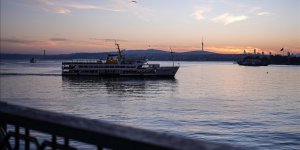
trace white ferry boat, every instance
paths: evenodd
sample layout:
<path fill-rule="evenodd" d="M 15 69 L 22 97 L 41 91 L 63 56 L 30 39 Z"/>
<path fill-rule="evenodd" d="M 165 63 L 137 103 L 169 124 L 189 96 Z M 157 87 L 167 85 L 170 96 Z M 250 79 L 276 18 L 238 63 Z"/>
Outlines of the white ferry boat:
<path fill-rule="evenodd" d="M 175 66 L 173 61 L 173 66 L 165 67 L 161 67 L 160 64 L 148 64 L 146 59 L 137 60 L 133 60 L 125 59 L 124 55 L 121 53 L 120 49 L 119 44 L 115 43 L 116 47 L 117 45 L 118 53 L 116 54 L 109 54 L 106 60 L 94 59 L 93 60 L 87 59 L 78 59 L 70 61 L 62 62 L 62 76 L 79 76 L 83 75 L 106 76 L 149 76 L 170 77 L 174 77 L 180 66 Z"/>

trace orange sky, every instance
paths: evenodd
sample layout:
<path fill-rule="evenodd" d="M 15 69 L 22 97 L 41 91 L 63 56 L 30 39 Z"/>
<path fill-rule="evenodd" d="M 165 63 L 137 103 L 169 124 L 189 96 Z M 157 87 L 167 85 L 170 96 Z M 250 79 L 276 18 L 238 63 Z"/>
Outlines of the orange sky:
<path fill-rule="evenodd" d="M 201 50 L 201 42 L 204 38 L 204 50 L 220 53 L 243 53 L 245 48 L 248 52 L 252 52 L 254 48 L 261 52 L 270 53 L 280 53 L 280 49 L 282 48 L 293 53 L 300 53 L 300 15 L 299 0 L 291 0 L 242 1 L 234 0 L 210 1 L 203 0 L 191 1 L 185 1 L 175 0 L 171 3 L 163 2 L 157 0 L 132 2 L 127 0 L 119 0 L 97 1 L 88 0 L 84 1 L 70 0 L 66 1 L 54 0 L 33 0 L 21 1 L 1 0 L 1 53 L 29 53 L 42 54 L 44 49 L 50 54 L 70 53 L 81 52 L 96 52 L 111 51 L 115 50 L 114 40 L 121 44 L 121 48 L 129 50 L 140 49 L 156 49 L 169 50 L 170 46 L 175 51 L 186 51 Z"/>

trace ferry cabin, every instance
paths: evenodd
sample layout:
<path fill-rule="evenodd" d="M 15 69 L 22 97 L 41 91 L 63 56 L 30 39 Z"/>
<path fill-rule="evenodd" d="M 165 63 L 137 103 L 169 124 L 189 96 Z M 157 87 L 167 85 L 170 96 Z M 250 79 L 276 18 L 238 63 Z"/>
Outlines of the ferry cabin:
<path fill-rule="evenodd" d="M 125 64 L 118 64 L 110 62 L 106 63 L 104 63 L 100 60 L 74 60 L 70 62 L 63 62 L 62 65 L 62 74 L 65 75 L 103 75 L 101 76 L 108 75 L 155 75 L 155 74 L 157 70 L 161 66 L 158 64 L 145 64 L 142 62 L 131 63 Z"/>

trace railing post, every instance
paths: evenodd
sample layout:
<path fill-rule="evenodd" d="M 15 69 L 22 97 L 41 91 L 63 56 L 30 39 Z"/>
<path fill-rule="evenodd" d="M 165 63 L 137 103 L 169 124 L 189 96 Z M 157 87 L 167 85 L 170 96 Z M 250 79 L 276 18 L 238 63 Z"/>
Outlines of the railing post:
<path fill-rule="evenodd" d="M 15 125 L 15 145 L 14 149 L 19 149 L 20 140 L 19 135 L 20 137 L 20 127 L 17 125 Z"/>
<path fill-rule="evenodd" d="M 56 143 L 57 145 L 56 140 L 56 135 L 52 135 L 52 150 L 56 150 Z"/>
<path fill-rule="evenodd" d="M 25 150 L 30 150 L 30 136 L 29 129 L 27 128 L 25 128 Z"/>
<path fill-rule="evenodd" d="M 7 124 L 5 123 L 1 120 L 0 121 L 0 147 L 1 149 L 1 144 L 4 144 L 5 140 L 4 142 L 4 139 L 7 133 Z"/>
<path fill-rule="evenodd" d="M 69 139 L 66 137 L 64 137 L 64 146 L 68 148 L 69 146 Z"/>
<path fill-rule="evenodd" d="M 97 150 L 103 150 L 103 146 L 101 145 L 97 145 Z"/>

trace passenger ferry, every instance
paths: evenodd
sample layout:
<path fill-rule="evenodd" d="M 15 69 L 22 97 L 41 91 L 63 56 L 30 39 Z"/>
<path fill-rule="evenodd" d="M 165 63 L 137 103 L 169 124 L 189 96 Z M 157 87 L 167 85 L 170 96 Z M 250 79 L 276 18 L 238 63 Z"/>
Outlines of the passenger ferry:
<path fill-rule="evenodd" d="M 255 54 L 251 55 L 244 56 L 237 61 L 238 64 L 244 66 L 268 66 L 270 62 L 270 60 L 267 56 L 253 55 Z"/>
<path fill-rule="evenodd" d="M 148 64 L 147 60 L 146 58 L 138 60 L 133 60 L 125 59 L 124 55 L 122 54 L 120 49 L 119 44 L 115 43 L 117 48 L 118 52 L 117 54 L 109 54 L 106 60 L 94 59 L 93 60 L 87 59 L 78 59 L 70 61 L 62 62 L 62 76 L 79 76 L 83 75 L 106 76 L 147 76 L 170 77 L 174 77 L 180 66 L 175 66 L 173 61 L 173 66 L 165 67 L 161 67 L 160 64 Z M 172 52 L 171 54 L 173 59 Z"/>

